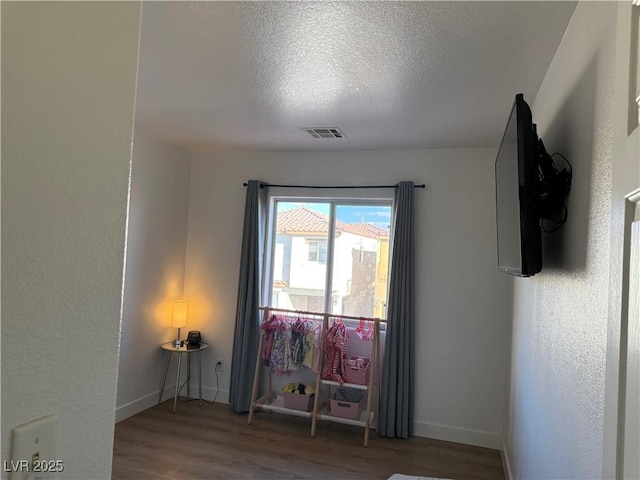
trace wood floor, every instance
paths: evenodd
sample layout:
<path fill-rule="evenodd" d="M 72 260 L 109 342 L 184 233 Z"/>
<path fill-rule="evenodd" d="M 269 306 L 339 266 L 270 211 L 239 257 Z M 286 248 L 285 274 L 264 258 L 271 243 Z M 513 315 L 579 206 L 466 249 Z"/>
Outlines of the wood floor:
<path fill-rule="evenodd" d="M 152 479 L 350 479 L 383 480 L 395 473 L 463 480 L 505 479 L 499 451 L 415 437 L 408 440 L 384 439 L 372 431 L 368 448 L 363 448 L 363 429 L 320 421 L 315 439 L 310 436 L 310 420 L 268 412 L 257 413 L 251 426 L 247 425 L 247 415 L 234 414 L 227 405 L 219 404 L 199 406 L 197 401 L 179 403 L 176 414 L 172 413 L 172 399 L 116 424 L 113 463 L 113 480 Z"/>

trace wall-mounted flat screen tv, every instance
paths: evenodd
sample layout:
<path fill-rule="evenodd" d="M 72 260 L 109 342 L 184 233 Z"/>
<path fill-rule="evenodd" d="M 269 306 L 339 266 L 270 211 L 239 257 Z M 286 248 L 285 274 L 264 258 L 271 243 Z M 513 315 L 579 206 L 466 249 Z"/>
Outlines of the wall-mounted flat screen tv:
<path fill-rule="evenodd" d="M 531 276 L 541 271 L 542 266 L 541 235 L 540 221 L 536 207 L 536 192 L 538 152 L 538 138 L 529 105 L 525 102 L 523 94 L 518 94 L 515 99 L 495 163 L 498 264 L 499 271 L 510 274 L 525 277 Z"/>

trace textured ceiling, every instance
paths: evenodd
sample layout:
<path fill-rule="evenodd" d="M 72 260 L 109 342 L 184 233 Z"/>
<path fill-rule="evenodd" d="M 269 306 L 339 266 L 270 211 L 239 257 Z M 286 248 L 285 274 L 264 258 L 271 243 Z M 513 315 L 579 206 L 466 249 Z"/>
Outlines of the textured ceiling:
<path fill-rule="evenodd" d="M 515 94 L 522 92 L 531 104 L 575 7 L 575 2 L 556 1 L 510 2 L 262 2 L 144 2 L 143 11 L 136 127 L 193 151 L 242 148 L 265 150 L 327 150 L 441 148 L 498 146 Z M 347 137 L 338 139 L 313 138 L 303 127 L 339 127 Z"/>

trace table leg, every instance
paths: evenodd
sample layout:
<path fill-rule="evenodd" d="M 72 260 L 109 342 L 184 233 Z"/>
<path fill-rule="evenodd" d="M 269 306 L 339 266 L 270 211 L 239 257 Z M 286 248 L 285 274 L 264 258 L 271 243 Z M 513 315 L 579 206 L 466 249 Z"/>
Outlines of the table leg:
<path fill-rule="evenodd" d="M 174 399 L 173 413 L 177 412 L 176 411 L 176 408 L 178 396 L 179 389 L 180 375 L 181 362 L 182 352 L 177 352 L 178 354 L 176 381 Z"/>
<path fill-rule="evenodd" d="M 191 368 L 191 354 L 187 353 L 187 368 L 188 372 L 187 383 L 187 398 L 190 398 L 190 388 Z"/>
<path fill-rule="evenodd" d="M 158 403 L 162 402 L 161 401 L 164 390 L 165 385 L 169 366 L 171 357 L 171 351 L 167 352 L 167 360 L 164 371 L 162 383 L 159 394 Z"/>
<path fill-rule="evenodd" d="M 197 362 L 198 376 L 199 396 L 199 401 L 201 407 L 202 405 L 202 390 L 201 369 L 201 353 L 199 350 L 197 353 Z"/>

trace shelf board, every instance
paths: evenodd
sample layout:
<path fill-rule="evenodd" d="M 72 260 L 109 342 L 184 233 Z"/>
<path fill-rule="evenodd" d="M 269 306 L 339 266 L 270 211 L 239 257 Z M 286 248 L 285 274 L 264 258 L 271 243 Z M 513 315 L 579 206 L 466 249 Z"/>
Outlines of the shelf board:
<path fill-rule="evenodd" d="M 360 414 L 359 419 L 355 420 L 342 417 L 335 416 L 330 414 L 325 407 L 315 416 L 319 420 L 323 420 L 327 421 L 355 426 L 366 427 L 366 418 L 367 414 L 366 410 L 361 411 Z M 374 417 L 374 412 L 369 412 L 369 425 L 371 429 Z"/>
<path fill-rule="evenodd" d="M 357 389 L 364 390 L 368 390 L 368 385 L 364 385 L 348 383 L 343 383 L 342 386 L 339 382 L 330 380 L 326 380 L 322 379 L 322 384 L 334 386 L 339 386 Z"/>
<path fill-rule="evenodd" d="M 284 407 L 284 400 L 282 396 L 278 396 L 270 403 L 256 403 L 256 406 L 268 411 L 302 417 L 309 418 L 311 417 L 312 412 L 310 412 L 288 408 Z"/>

